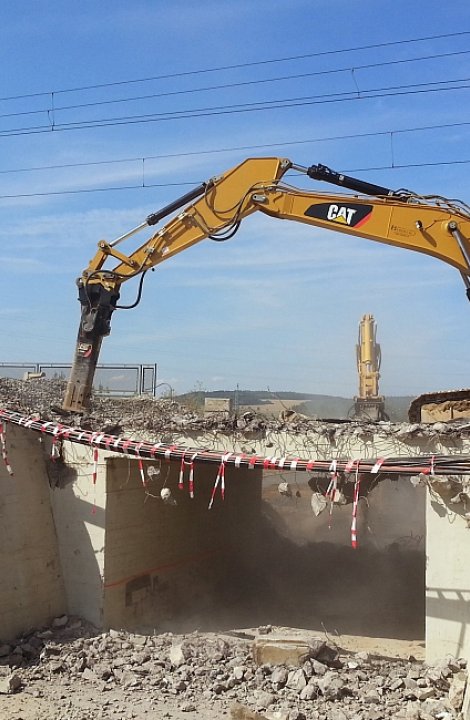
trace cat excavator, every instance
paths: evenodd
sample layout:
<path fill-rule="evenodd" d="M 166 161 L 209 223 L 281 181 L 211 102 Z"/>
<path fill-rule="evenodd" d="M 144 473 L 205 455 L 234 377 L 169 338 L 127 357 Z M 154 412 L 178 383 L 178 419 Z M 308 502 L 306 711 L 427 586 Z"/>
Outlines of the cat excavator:
<path fill-rule="evenodd" d="M 439 196 L 424 196 L 405 189 L 394 190 L 337 172 L 323 165 L 301 166 L 285 158 L 262 157 L 248 159 L 224 173 L 210 179 L 171 203 L 151 214 L 141 224 L 110 242 L 100 239 L 97 251 L 77 281 L 81 315 L 74 359 L 63 402 L 63 410 L 82 413 L 90 406 L 94 374 L 103 338 L 110 333 L 112 313 L 118 309 L 121 285 L 132 278 L 140 277 L 137 298 L 132 308 L 140 302 L 143 280 L 147 271 L 204 239 L 223 241 L 233 236 L 238 230 L 244 218 L 258 211 L 278 220 L 290 220 L 350 235 L 357 236 L 433 256 L 459 270 L 470 300 L 470 207 L 463 202 Z M 286 182 L 287 172 L 303 174 L 312 180 L 345 189 L 350 192 L 305 191 Z M 121 252 L 117 246 L 145 228 L 157 226 L 163 219 L 167 220 L 144 243 L 128 254 Z M 422 413 L 419 399 L 413 410 L 414 418 Z M 424 399 L 440 402 L 438 393 Z M 114 262 L 114 267 L 105 270 L 106 262 Z M 443 393 L 447 401 L 453 393 Z"/>
<path fill-rule="evenodd" d="M 359 324 L 358 341 L 356 347 L 357 366 L 359 379 L 359 394 L 354 399 L 352 418 L 368 420 L 375 422 L 389 419 L 385 410 L 385 404 L 384 397 L 379 394 L 379 384 L 381 360 L 381 349 L 376 340 L 376 325 L 374 317 L 370 314 L 365 314 Z"/>

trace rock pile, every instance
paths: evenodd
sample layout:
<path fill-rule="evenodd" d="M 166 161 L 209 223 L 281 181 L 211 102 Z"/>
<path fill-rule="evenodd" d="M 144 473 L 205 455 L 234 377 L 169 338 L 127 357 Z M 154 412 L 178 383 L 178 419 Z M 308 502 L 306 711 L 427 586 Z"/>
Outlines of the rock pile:
<path fill-rule="evenodd" d="M 61 717 L 86 719 L 90 718 L 145 717 L 147 711 L 137 709 L 146 701 L 156 714 L 151 717 L 164 717 L 163 709 L 170 708 L 189 717 L 205 718 L 218 717 L 230 710 L 234 718 L 266 717 L 270 720 L 452 720 L 459 717 L 467 679 L 466 661 L 450 657 L 430 667 L 413 659 L 401 660 L 372 656 L 364 652 L 349 654 L 323 638 L 310 638 L 298 647 L 291 646 L 285 663 L 269 634 L 270 628 L 260 628 L 256 640 L 246 632 L 234 632 L 220 635 L 195 633 L 179 636 L 168 633 L 150 636 L 112 630 L 98 635 L 79 619 L 56 618 L 52 627 L 26 634 L 15 643 L 0 645 L 1 693 L 29 693 L 38 698 L 48 696 Z M 83 701 L 85 697 L 95 698 L 89 709 Z M 80 704 L 80 713 L 76 716 L 72 709 Z"/>

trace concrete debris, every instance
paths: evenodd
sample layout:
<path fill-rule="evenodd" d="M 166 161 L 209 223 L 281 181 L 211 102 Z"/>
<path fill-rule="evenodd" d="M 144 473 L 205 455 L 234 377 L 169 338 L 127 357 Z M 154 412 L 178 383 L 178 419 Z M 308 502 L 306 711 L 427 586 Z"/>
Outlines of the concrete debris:
<path fill-rule="evenodd" d="M 327 507 L 327 500 L 325 496 L 321 493 L 313 492 L 311 498 L 311 507 L 313 512 L 315 516 L 319 516 Z"/>
<path fill-rule="evenodd" d="M 281 638 L 258 638 L 253 645 L 253 657 L 257 665 L 260 666 L 267 664 L 274 665 L 286 665 L 300 667 L 304 662 L 310 658 L 317 658 L 325 646 L 325 642 L 320 638 L 312 638 L 304 642 L 299 642 L 298 638 L 294 639 L 283 637 Z"/>
<path fill-rule="evenodd" d="M 22 681 L 19 675 L 15 673 L 11 673 L 6 677 L 0 677 L 0 694 L 12 694 L 16 692 L 20 689 L 22 685 Z"/>
<path fill-rule="evenodd" d="M 163 487 L 160 492 L 161 499 L 162 499 L 164 503 L 169 505 L 173 505 L 173 506 L 177 504 L 177 502 L 173 496 L 170 488 L 166 487 Z"/>
<path fill-rule="evenodd" d="M 147 706 L 155 717 L 173 717 L 175 713 L 196 713 L 199 718 L 219 717 L 229 712 L 233 720 L 299 720 L 309 718 L 316 720 L 395 720 L 415 718 L 422 720 L 457 719 L 461 710 L 467 679 L 466 660 L 448 657 L 431 666 L 409 659 L 393 659 L 343 651 L 329 640 L 315 637 L 276 644 L 275 638 L 258 637 L 253 641 L 236 636 L 194 632 L 180 637 L 169 633 L 145 636 L 115 630 L 99 633 L 85 623 L 72 618 L 66 624 L 26 634 L 9 645 L 11 653 L 3 659 L 6 674 L 0 681 L 0 692 L 48 698 L 50 720 L 85 718 L 147 717 Z M 132 706 L 132 713 L 123 710 Z"/>
<path fill-rule="evenodd" d="M 279 494 L 280 494 L 287 497 L 292 497 L 292 491 L 289 483 L 287 482 L 280 482 L 278 486 L 278 490 Z"/>
<path fill-rule="evenodd" d="M 465 512 L 470 505 L 470 480 L 467 476 L 451 475 L 433 475 L 421 473 L 410 477 L 410 481 L 414 486 L 421 485 L 426 485 L 431 487 L 433 491 L 442 497 L 448 504 L 455 505 L 462 505 Z"/>
<path fill-rule="evenodd" d="M 458 711 L 462 708 L 467 681 L 467 672 L 459 670 L 452 678 L 449 689 L 449 703 L 454 710 Z"/>
<path fill-rule="evenodd" d="M 57 422 L 86 430 L 101 431 L 109 434 L 145 438 L 157 433 L 170 433 L 190 431 L 215 431 L 231 435 L 236 434 L 250 436 L 264 434 L 269 431 L 287 431 L 302 434 L 308 433 L 327 438 L 333 445 L 348 437 L 356 436 L 364 442 L 376 435 L 393 436 L 403 441 L 429 438 L 437 435 L 443 444 L 447 435 L 450 440 L 468 435 L 470 428 L 468 420 L 456 420 L 451 422 L 430 424 L 353 421 L 326 421 L 316 420 L 292 411 L 277 418 L 271 418 L 254 411 L 247 411 L 238 416 L 217 413 L 207 417 L 170 399 L 157 399 L 147 396 L 120 398 L 97 395 L 93 397 L 90 411 L 82 415 L 65 412 L 61 407 L 67 382 L 60 379 L 37 378 L 26 381 L 0 377 L 0 407 L 19 412 L 25 416 Z"/>

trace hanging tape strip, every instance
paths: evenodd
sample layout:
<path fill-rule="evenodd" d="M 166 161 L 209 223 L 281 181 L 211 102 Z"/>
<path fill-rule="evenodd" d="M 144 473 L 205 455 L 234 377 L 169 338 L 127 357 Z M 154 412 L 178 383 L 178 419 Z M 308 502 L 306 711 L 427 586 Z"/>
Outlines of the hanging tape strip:
<path fill-rule="evenodd" d="M 337 460 L 332 460 L 331 465 L 330 463 L 329 471 L 331 474 L 331 478 L 325 494 L 327 496 L 325 497 L 330 497 L 330 493 L 332 492 L 332 488 L 335 486 L 337 478 Z"/>
<path fill-rule="evenodd" d="M 145 476 L 144 468 L 142 459 L 140 455 L 140 451 L 144 443 L 140 442 L 136 444 L 135 450 L 138 460 L 138 467 L 141 479 L 141 482 L 145 490 L 147 488 L 147 484 Z"/>
<path fill-rule="evenodd" d="M 218 486 L 220 481 L 221 489 L 221 497 L 223 501 L 225 498 L 225 464 L 232 454 L 233 453 L 227 453 L 222 456 L 217 475 L 214 484 L 209 504 L 208 509 L 212 508 Z"/>
<path fill-rule="evenodd" d="M 0 421 L 0 439 L 2 455 L 7 471 L 12 477 L 14 474 L 8 460 L 6 443 L 5 432 L 5 427 L 3 421 Z"/>
<path fill-rule="evenodd" d="M 181 459 L 181 460 L 179 476 L 178 484 L 178 488 L 183 491 L 184 485 L 184 469 L 185 465 L 184 452 Z"/>
<path fill-rule="evenodd" d="M 63 426 L 59 423 L 54 429 L 52 433 L 52 441 L 50 458 L 54 463 L 60 456 L 60 443 L 61 437 L 63 433 Z"/>
<path fill-rule="evenodd" d="M 93 468 L 92 475 L 93 485 L 96 485 L 97 478 L 98 464 L 98 452 L 99 454 L 98 448 L 93 448 Z"/>
<path fill-rule="evenodd" d="M 138 456 L 138 465 L 142 484 L 145 489 L 147 486 L 144 470 L 142 458 Z"/>
<path fill-rule="evenodd" d="M 328 528 L 331 529 L 332 523 L 332 517 L 334 501 L 336 496 L 338 475 L 337 472 L 337 461 L 336 459 L 331 462 L 329 469 L 331 473 L 331 478 L 326 493 L 326 497 L 330 499 L 329 516 Z"/>
<path fill-rule="evenodd" d="M 189 494 L 191 498 L 194 498 L 194 461 L 197 455 L 198 455 L 198 451 L 194 452 L 188 461 L 185 457 L 185 452 L 183 452 L 181 459 L 179 476 L 178 487 L 182 491 L 184 488 L 184 475 L 185 467 L 189 467 L 189 475 L 188 480 Z"/>
<path fill-rule="evenodd" d="M 353 504 L 352 512 L 351 531 L 351 544 L 353 549 L 357 549 L 358 544 L 357 535 L 357 516 L 360 486 L 359 464 L 359 460 L 356 469 L 356 476 L 354 489 Z"/>
<path fill-rule="evenodd" d="M 93 499 L 92 514 L 96 514 L 96 487 L 98 467 L 98 454 L 99 452 L 97 447 L 92 448 L 93 460 L 92 480 L 93 488 Z"/>
<path fill-rule="evenodd" d="M 337 487 L 338 476 L 336 472 L 335 472 L 332 479 L 332 486 L 330 496 L 329 520 L 328 528 L 331 529 L 332 525 L 332 518 L 334 503 L 336 497 Z"/>
<path fill-rule="evenodd" d="M 199 452 L 195 452 L 192 456 L 190 460 L 189 467 L 190 467 L 189 480 L 189 494 L 191 499 L 195 498 L 194 497 L 194 463 L 195 459 Z"/>

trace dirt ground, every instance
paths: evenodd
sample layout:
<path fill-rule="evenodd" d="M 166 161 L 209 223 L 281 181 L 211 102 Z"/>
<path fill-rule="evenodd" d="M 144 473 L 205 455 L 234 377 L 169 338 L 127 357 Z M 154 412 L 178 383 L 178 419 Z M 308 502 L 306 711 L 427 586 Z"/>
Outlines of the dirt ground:
<path fill-rule="evenodd" d="M 82 680 L 73 681 L 67 676 L 51 674 L 47 678 L 28 679 L 20 692 L 8 696 L 0 695 L 0 720 L 87 720 L 105 718 L 114 718 L 121 720 L 150 720 L 148 718 L 174 720 L 212 720 L 219 717 L 230 717 L 230 703 L 218 703 L 201 695 L 191 704 L 182 704 L 179 699 L 164 699 L 153 693 L 131 688 L 116 688 L 103 693 L 103 687 L 98 684 L 86 683 Z M 347 635 L 328 637 L 322 628 L 312 632 L 298 628 L 274 627 L 269 636 L 305 639 L 315 635 L 333 640 L 338 647 L 347 654 L 362 652 L 391 659 L 408 659 L 412 657 L 419 661 L 424 660 L 424 643 L 419 640 L 409 640 Z M 256 629 L 238 628 L 233 633 L 249 637 L 257 634 Z M 220 637 L 225 637 L 227 633 L 221 633 Z M 204 634 L 200 637 L 204 643 Z"/>

